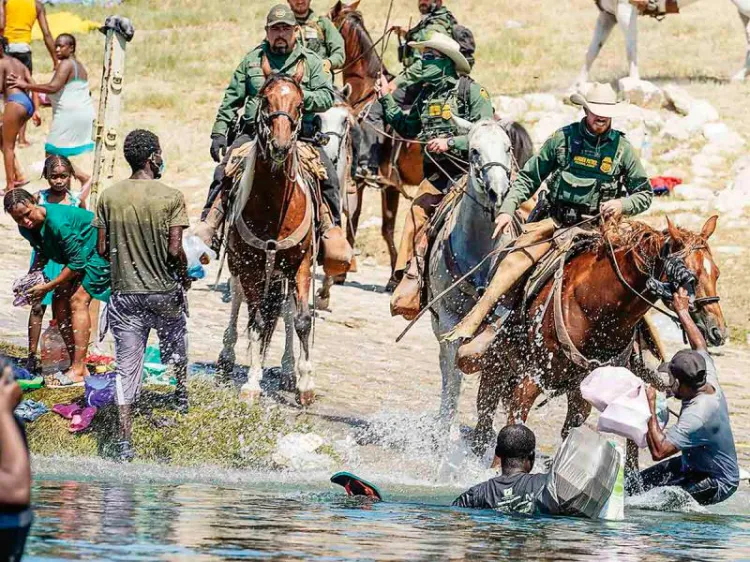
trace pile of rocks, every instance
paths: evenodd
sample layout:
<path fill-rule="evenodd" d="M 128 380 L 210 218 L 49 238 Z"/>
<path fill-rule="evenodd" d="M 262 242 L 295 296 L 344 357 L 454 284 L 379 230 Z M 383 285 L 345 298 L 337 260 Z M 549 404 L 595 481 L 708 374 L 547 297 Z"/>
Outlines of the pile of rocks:
<path fill-rule="evenodd" d="M 677 211 L 719 211 L 738 218 L 750 204 L 750 158 L 738 159 L 745 149 L 746 140 L 720 119 L 719 113 L 708 101 L 692 97 L 684 88 L 670 84 L 661 88 L 652 83 L 624 78 L 617 85 L 622 97 L 629 102 L 623 116 L 614 120 L 614 127 L 625 132 L 630 142 L 640 153 L 646 169 L 651 176 L 661 175 L 679 177 L 684 183 L 674 189 L 673 197 L 654 206 L 656 210 Z M 583 110 L 569 103 L 569 92 L 564 95 L 549 93 L 534 93 L 518 97 L 500 96 L 494 99 L 495 109 L 501 117 L 518 121 L 527 126 L 537 148 L 556 130 L 583 117 Z"/>

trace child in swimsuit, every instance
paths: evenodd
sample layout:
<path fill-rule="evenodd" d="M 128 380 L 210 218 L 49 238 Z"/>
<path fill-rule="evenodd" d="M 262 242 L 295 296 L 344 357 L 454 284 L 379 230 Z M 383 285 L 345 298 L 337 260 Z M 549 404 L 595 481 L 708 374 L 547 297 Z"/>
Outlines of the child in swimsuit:
<path fill-rule="evenodd" d="M 21 62 L 16 59 L 5 55 L 7 41 L 3 37 L 0 41 L 0 90 L 5 96 L 5 107 L 2 117 L 2 133 L 0 137 L 0 145 L 2 149 L 6 178 L 6 190 L 8 191 L 27 183 L 15 153 L 16 139 L 21 128 L 30 118 L 37 127 L 41 125 L 41 119 L 37 111 L 38 107 L 38 96 L 34 93 L 30 94 L 23 90 L 6 84 L 7 77 L 11 74 L 22 75 L 27 82 L 33 82 L 30 72 Z"/>

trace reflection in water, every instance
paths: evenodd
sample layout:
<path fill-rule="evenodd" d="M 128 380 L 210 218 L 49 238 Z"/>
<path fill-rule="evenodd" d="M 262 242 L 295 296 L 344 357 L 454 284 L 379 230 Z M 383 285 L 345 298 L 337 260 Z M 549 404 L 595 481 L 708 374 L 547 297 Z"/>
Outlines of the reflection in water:
<path fill-rule="evenodd" d="M 198 484 L 115 483 L 63 481 L 39 481 L 33 491 L 37 517 L 27 551 L 28 560 L 158 560 L 205 561 L 276 557 L 280 559 L 434 559 L 643 560 L 670 560 L 681 557 L 706 560 L 750 558 L 750 515 L 664 513 L 629 510 L 627 521 L 619 523 L 547 518 L 507 517 L 490 512 L 476 512 L 440 507 L 451 502 L 456 491 L 400 491 L 401 496 L 379 505 L 340 496 L 340 491 L 311 485 L 245 488 Z M 749 513 L 750 494 L 743 490 L 730 503 L 736 513 Z"/>

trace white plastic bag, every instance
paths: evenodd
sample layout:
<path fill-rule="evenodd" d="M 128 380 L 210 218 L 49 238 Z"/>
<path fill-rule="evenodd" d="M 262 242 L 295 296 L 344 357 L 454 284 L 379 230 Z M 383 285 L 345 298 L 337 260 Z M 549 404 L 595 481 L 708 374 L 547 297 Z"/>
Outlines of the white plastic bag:
<path fill-rule="evenodd" d="M 617 477 L 611 494 L 607 502 L 599 514 L 600 519 L 615 521 L 620 521 L 625 519 L 624 508 L 624 499 L 625 495 L 624 486 L 624 476 L 625 454 L 621 446 L 614 441 L 610 441 L 617 451 L 619 458 L 619 465 Z"/>
<path fill-rule="evenodd" d="M 627 394 L 642 385 L 642 381 L 635 376 L 631 371 L 623 367 L 601 367 L 596 369 L 582 381 L 580 386 L 583 398 L 593 405 L 598 411 L 602 412 L 616 399 Z"/>
<path fill-rule="evenodd" d="M 183 246 L 188 262 L 188 268 L 207 264 L 212 260 L 216 259 L 216 253 L 210 248 L 195 234 L 189 234 L 183 238 Z"/>
<path fill-rule="evenodd" d="M 611 433 L 622 436 L 633 441 L 641 448 L 647 447 L 646 436 L 648 428 L 648 422 L 651 415 L 644 384 L 642 382 L 639 387 L 615 399 L 600 415 L 597 428 L 599 431 Z"/>

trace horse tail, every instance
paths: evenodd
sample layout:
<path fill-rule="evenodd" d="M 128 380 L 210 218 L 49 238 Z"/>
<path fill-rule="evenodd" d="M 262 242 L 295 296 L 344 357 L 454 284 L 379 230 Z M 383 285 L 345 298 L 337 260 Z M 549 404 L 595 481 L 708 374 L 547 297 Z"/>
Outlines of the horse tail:
<path fill-rule="evenodd" d="M 511 142 L 514 158 L 519 168 L 523 168 L 526 163 L 534 153 L 534 146 L 532 138 L 526 128 L 521 124 L 515 121 L 510 121 L 505 128 Z"/>

